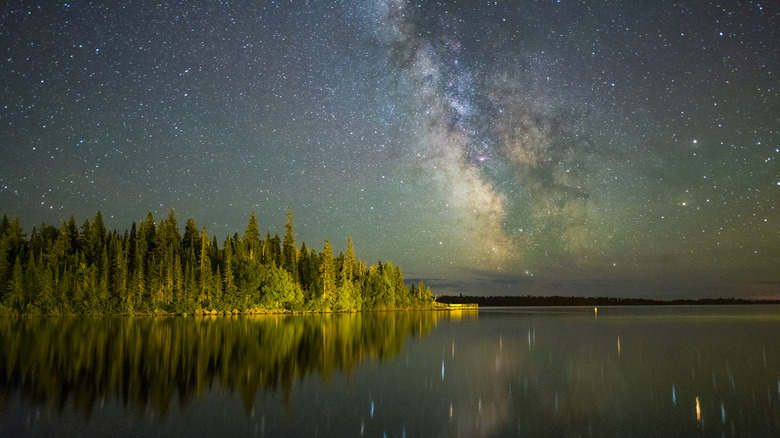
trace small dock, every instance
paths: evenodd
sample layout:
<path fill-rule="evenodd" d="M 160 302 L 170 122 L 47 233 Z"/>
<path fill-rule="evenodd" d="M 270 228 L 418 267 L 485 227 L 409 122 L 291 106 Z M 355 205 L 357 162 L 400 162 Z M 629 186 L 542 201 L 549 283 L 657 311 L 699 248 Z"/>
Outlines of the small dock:
<path fill-rule="evenodd" d="M 446 303 L 434 302 L 434 308 L 438 310 L 478 310 L 478 303 L 472 303 L 452 304 Z"/>

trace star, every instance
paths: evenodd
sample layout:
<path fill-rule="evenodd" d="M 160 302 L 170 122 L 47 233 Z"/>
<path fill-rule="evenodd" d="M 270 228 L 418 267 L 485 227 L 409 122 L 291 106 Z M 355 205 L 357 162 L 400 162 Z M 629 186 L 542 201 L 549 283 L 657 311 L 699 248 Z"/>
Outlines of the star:
<path fill-rule="evenodd" d="M 28 233 L 43 222 L 56 227 L 72 215 L 83 221 L 101 210 L 110 229 L 125 230 L 151 212 L 159 220 L 171 209 L 207 228 L 210 235 L 227 236 L 243 230 L 250 210 L 272 231 L 281 232 L 288 206 L 301 221 L 299 242 L 313 243 L 351 235 L 365 260 L 390 259 L 410 276 L 487 294 L 511 284 L 522 294 L 529 269 L 538 285 L 565 284 L 567 294 L 683 294 L 764 295 L 778 280 L 773 223 L 777 213 L 778 112 L 777 63 L 767 61 L 780 50 L 780 42 L 770 37 L 778 14 L 766 5 L 741 8 L 641 2 L 617 15 L 608 5 L 538 2 L 519 7 L 511 3 L 364 2 L 303 5 L 266 2 L 182 4 L 164 3 L 135 8 L 114 8 L 100 4 L 10 4 L 0 12 L 2 105 L 0 109 L 0 203 L 7 214 L 19 217 Z M 621 293 L 626 280 L 638 287 Z M 613 271 L 614 260 L 631 260 Z"/>

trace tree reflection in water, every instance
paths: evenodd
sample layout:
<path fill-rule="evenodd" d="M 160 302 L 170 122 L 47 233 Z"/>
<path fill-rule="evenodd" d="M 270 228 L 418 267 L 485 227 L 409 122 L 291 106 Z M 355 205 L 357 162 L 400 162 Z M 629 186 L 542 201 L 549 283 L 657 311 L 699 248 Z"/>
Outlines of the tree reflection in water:
<path fill-rule="evenodd" d="M 424 335 L 434 327 L 441 313 L 435 312 L 379 312 L 375 313 L 221 317 L 115 318 L 40 318 L 20 319 L 0 318 L 0 411 L 15 394 L 62 412 L 69 403 L 89 418 L 96 401 L 114 397 L 120 397 L 125 407 L 143 412 L 148 406 L 165 415 L 175 398 L 183 406 L 195 396 L 211 388 L 215 381 L 230 392 L 240 392 L 246 408 L 251 410 L 256 392 L 283 390 L 286 398 L 295 380 L 316 373 L 327 379 L 336 371 L 354 369 L 362 360 L 391 358 L 399 353 L 406 337 Z"/>

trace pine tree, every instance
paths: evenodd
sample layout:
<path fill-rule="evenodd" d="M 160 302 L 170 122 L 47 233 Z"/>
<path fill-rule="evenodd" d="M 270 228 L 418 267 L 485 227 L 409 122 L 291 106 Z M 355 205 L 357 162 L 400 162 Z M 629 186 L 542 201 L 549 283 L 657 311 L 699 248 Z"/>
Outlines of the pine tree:
<path fill-rule="evenodd" d="M 297 283 L 299 280 L 298 269 L 297 267 L 299 256 L 297 248 L 295 247 L 294 236 L 293 217 L 291 209 L 288 206 L 287 214 L 286 233 L 283 240 L 282 259 L 282 265 L 287 272 L 290 273 L 293 279 Z"/>
<path fill-rule="evenodd" d="M 88 284 L 88 268 L 84 254 L 81 253 L 76 256 L 76 263 L 73 281 L 73 288 L 70 294 L 70 300 L 72 309 L 77 313 L 83 313 L 87 294 Z"/>
<path fill-rule="evenodd" d="M 24 289 L 22 303 L 22 309 L 26 309 L 28 305 L 33 303 L 39 290 L 36 262 L 34 253 L 30 255 L 24 274 Z"/>
<path fill-rule="evenodd" d="M 199 233 L 197 229 L 193 218 L 189 218 L 186 222 L 184 234 L 182 241 L 182 248 L 185 256 L 192 248 L 195 253 L 199 253 L 197 245 L 200 239 Z"/>
<path fill-rule="evenodd" d="M 391 280 L 393 283 L 393 289 L 395 293 L 395 303 L 396 307 L 401 308 L 407 308 L 411 304 L 410 301 L 409 292 L 404 283 L 403 275 L 399 267 L 395 265 L 392 275 Z"/>
<path fill-rule="evenodd" d="M 347 254 L 344 263 L 344 270 L 346 271 L 342 280 L 347 284 L 348 289 L 344 291 L 347 295 L 350 309 L 360 310 L 362 306 L 362 301 L 359 289 L 355 284 L 355 273 L 358 268 L 351 235 L 348 236 L 347 249 Z"/>
<path fill-rule="evenodd" d="M 221 271 L 219 265 L 217 265 L 216 269 L 211 278 L 211 289 L 210 302 L 213 307 L 218 307 L 222 310 L 225 310 L 222 305 L 223 303 L 223 281 Z"/>
<path fill-rule="evenodd" d="M 4 235 L 6 232 L 10 227 L 10 221 L 6 213 L 3 213 L 2 221 L 1 219 L 0 222 L 0 236 Z"/>
<path fill-rule="evenodd" d="M 216 236 L 213 236 L 209 248 L 209 256 L 211 259 L 213 264 L 217 264 L 221 263 L 222 255 L 222 251 L 220 251 L 218 243 Z"/>
<path fill-rule="evenodd" d="M 89 242 L 95 262 L 99 262 L 102 256 L 102 252 L 105 248 L 106 238 L 106 231 L 100 210 L 99 209 L 93 221 L 90 230 Z"/>
<path fill-rule="evenodd" d="M 174 210 L 171 209 L 166 220 L 162 224 L 161 230 L 164 236 L 164 240 L 165 244 L 170 246 L 177 253 L 181 247 L 181 236 L 179 232 L 178 226 Z"/>
<path fill-rule="evenodd" d="M 243 243 L 248 253 L 249 259 L 250 260 L 254 261 L 257 256 L 261 246 L 259 226 L 253 210 L 250 215 L 250 218 L 245 231 Z"/>
<path fill-rule="evenodd" d="M 89 220 L 85 219 L 84 223 L 82 224 L 80 236 L 80 241 L 79 245 L 86 259 L 86 263 L 90 263 L 94 261 L 94 255 L 92 246 L 91 242 L 92 234 L 92 226 Z"/>
<path fill-rule="evenodd" d="M 132 275 L 132 282 L 128 299 L 128 307 L 132 308 L 136 308 L 142 299 L 146 297 L 148 291 L 147 286 L 147 250 L 146 227 L 142 225 L 135 241 L 135 259 L 134 264 L 135 268 Z"/>
<path fill-rule="evenodd" d="M 310 291 L 310 286 L 312 282 L 308 273 L 309 271 L 309 258 L 308 249 L 304 241 L 299 252 L 298 275 L 299 283 L 301 287 L 305 294 Z"/>
<path fill-rule="evenodd" d="M 184 272 L 184 288 L 183 299 L 184 307 L 183 311 L 189 311 L 189 309 L 195 307 L 195 300 L 198 289 L 197 277 L 196 273 L 197 269 L 193 257 L 193 262 L 186 264 Z"/>
<path fill-rule="evenodd" d="M 113 264 L 112 269 L 113 273 L 112 280 L 112 295 L 122 310 L 126 310 L 128 302 L 128 276 L 126 254 L 120 239 L 114 237 L 111 242 L 113 258 Z"/>
<path fill-rule="evenodd" d="M 172 276 L 173 280 L 172 287 L 172 300 L 178 307 L 180 312 L 187 308 L 187 303 L 184 296 L 184 275 L 183 275 L 181 258 L 179 252 L 175 252 L 172 268 Z"/>
<path fill-rule="evenodd" d="M 100 264 L 97 288 L 95 298 L 93 312 L 100 313 L 106 313 L 110 311 L 108 303 L 110 283 L 109 274 L 110 266 L 107 247 L 104 246 L 101 251 L 101 260 Z"/>
<path fill-rule="evenodd" d="M 128 274 L 132 279 L 132 275 L 135 269 L 136 258 L 135 256 L 136 246 L 136 242 L 138 235 L 137 227 L 135 221 L 132 221 L 131 227 L 129 235 L 125 243 L 125 247 L 127 251 Z"/>
<path fill-rule="evenodd" d="M 198 303 L 205 308 L 211 305 L 211 293 L 212 281 L 211 262 L 208 256 L 209 241 L 205 227 L 204 226 L 201 236 L 201 251 L 199 261 L 198 276 L 199 274 L 198 297 Z"/>
<path fill-rule="evenodd" d="M 154 219 L 152 213 L 148 211 L 146 218 L 143 223 L 142 226 L 146 240 L 147 251 L 151 254 L 154 252 L 156 243 L 156 227 Z"/>
<path fill-rule="evenodd" d="M 433 301 L 433 296 L 429 287 L 424 284 L 423 280 L 420 280 L 419 285 L 417 290 L 418 296 L 418 301 L 425 303 L 429 303 Z"/>
<path fill-rule="evenodd" d="M 55 304 L 63 314 L 72 314 L 73 310 L 69 299 L 69 295 L 75 286 L 73 279 L 75 262 L 71 261 L 62 267 L 62 275 L 59 277 L 57 271 L 55 271 Z"/>
<path fill-rule="evenodd" d="M 29 242 L 27 246 L 28 246 L 28 250 L 30 255 L 28 258 L 33 257 L 34 254 L 39 254 L 42 249 L 41 241 L 38 230 L 34 225 L 33 227 L 30 236 Z"/>
<path fill-rule="evenodd" d="M 33 304 L 37 311 L 45 315 L 56 313 L 54 306 L 54 282 L 52 272 L 50 266 L 41 264 L 38 268 L 36 274 L 36 280 L 39 290 L 36 296 Z"/>
<path fill-rule="evenodd" d="M 338 310 L 358 310 L 360 307 L 359 293 L 353 282 L 355 259 L 351 236 L 348 236 L 347 253 L 346 257 L 340 254 L 338 259 L 339 263 L 338 294 L 338 304 L 334 307 Z"/>
<path fill-rule="evenodd" d="M 269 264 L 273 263 L 276 267 L 281 267 L 282 263 L 281 240 L 276 232 L 274 236 L 271 240 L 269 247 L 271 251 L 270 257 Z"/>
<path fill-rule="evenodd" d="M 22 263 L 20 258 L 17 254 L 13 267 L 5 302 L 11 307 L 19 311 L 23 311 L 23 305 L 25 293 L 24 278 Z"/>
<path fill-rule="evenodd" d="M 327 306 L 332 307 L 337 301 L 336 279 L 334 258 L 330 243 L 326 239 L 324 249 L 321 256 L 320 275 L 323 294 L 322 296 Z"/>
<path fill-rule="evenodd" d="M 70 251 L 68 255 L 72 255 L 78 248 L 79 237 L 78 232 L 78 228 L 76 224 L 75 218 L 72 214 L 69 219 L 65 224 L 66 232 L 70 240 Z"/>
<path fill-rule="evenodd" d="M 224 259 L 225 257 L 224 266 L 225 266 L 223 276 L 223 300 L 231 309 L 234 305 L 236 298 L 237 286 L 236 288 L 233 267 L 233 242 L 229 237 L 224 244 Z"/>
<path fill-rule="evenodd" d="M 396 308 L 396 285 L 393 277 L 394 275 L 394 267 L 391 262 L 386 262 L 382 270 L 382 281 L 384 284 L 384 293 L 381 299 L 382 304 L 388 308 Z"/>
<path fill-rule="evenodd" d="M 13 265 L 10 260 L 11 252 L 10 242 L 4 230 L 0 232 L 0 302 L 2 302 L 4 288 L 12 275 L 12 269 Z M 4 214 L 3 218 L 3 222 L 7 222 L 8 220 Z M 6 226 L 1 228 L 7 228 Z"/>
<path fill-rule="evenodd" d="M 62 223 L 53 246 L 50 251 L 50 262 L 54 264 L 55 267 L 62 266 L 65 262 L 66 258 L 74 253 L 77 238 L 77 234 L 75 230 L 75 221 L 71 215 L 70 221 Z"/>
<path fill-rule="evenodd" d="M 273 259 L 273 250 L 271 247 L 272 243 L 272 239 L 270 235 L 270 231 L 267 231 L 266 237 L 261 243 L 262 247 L 261 264 L 270 264 Z"/>
<path fill-rule="evenodd" d="M 370 266 L 367 280 L 365 301 L 370 308 L 387 308 L 388 304 L 388 285 L 385 279 L 384 271 L 384 267 L 380 260 L 377 264 Z"/>

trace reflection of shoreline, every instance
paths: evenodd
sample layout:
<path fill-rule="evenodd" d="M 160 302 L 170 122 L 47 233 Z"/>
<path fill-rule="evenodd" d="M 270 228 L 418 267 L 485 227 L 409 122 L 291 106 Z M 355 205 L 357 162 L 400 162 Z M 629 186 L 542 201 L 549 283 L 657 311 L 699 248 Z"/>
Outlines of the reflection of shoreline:
<path fill-rule="evenodd" d="M 183 318 L 64 318 L 0 319 L 0 406 L 6 405 L 17 392 L 25 400 L 45 403 L 61 413 L 70 402 L 88 417 L 98 399 L 117 396 L 128 406 L 142 410 L 149 406 L 161 413 L 167 412 L 174 397 L 184 406 L 191 397 L 208 390 L 215 381 L 231 392 L 240 392 L 247 408 L 251 407 L 255 394 L 260 391 L 274 391 L 282 387 L 287 394 L 294 381 L 312 374 L 320 374 L 326 379 L 336 371 L 353 369 L 365 358 L 388 359 L 398 354 L 407 335 L 422 336 L 431 331 L 442 314 L 437 312 L 373 312 L 364 313 Z"/>

